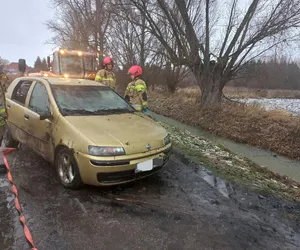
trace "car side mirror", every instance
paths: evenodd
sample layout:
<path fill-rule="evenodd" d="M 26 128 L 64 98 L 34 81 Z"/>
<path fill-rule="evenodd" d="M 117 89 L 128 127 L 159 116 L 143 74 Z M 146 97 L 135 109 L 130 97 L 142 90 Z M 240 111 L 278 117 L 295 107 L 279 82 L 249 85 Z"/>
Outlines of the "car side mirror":
<path fill-rule="evenodd" d="M 24 59 L 19 59 L 18 63 L 18 67 L 19 71 L 23 73 L 24 74 L 26 70 L 26 60 Z"/>
<path fill-rule="evenodd" d="M 39 114 L 40 116 L 40 120 L 42 120 L 51 119 L 52 117 L 51 113 L 49 112 L 43 112 Z"/>

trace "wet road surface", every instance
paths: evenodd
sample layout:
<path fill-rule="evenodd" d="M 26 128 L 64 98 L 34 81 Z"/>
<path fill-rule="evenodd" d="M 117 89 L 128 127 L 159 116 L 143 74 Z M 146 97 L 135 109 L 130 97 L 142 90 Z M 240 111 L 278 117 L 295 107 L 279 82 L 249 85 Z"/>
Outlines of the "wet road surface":
<path fill-rule="evenodd" d="M 200 249 L 300 249 L 300 205 L 295 203 L 282 201 L 272 197 L 265 197 L 223 181 L 213 175 L 202 167 L 190 162 L 178 153 L 173 154 L 169 163 L 161 172 L 149 178 L 122 187 L 106 188 L 85 187 L 77 191 L 67 190 L 62 187 L 57 180 L 54 168 L 25 146 L 17 151 L 10 153 L 8 157 L 15 183 L 19 191 L 21 205 L 36 246 L 39 250 L 68 249 Z M 0 249 L 30 249 L 24 237 L 13 202 L 6 175 L 0 173 Z"/>

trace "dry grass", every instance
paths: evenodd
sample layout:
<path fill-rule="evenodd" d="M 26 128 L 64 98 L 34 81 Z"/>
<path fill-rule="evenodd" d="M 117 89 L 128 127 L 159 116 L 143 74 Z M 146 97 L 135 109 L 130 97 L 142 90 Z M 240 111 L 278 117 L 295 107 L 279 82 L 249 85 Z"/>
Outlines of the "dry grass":
<path fill-rule="evenodd" d="M 194 101 L 197 99 L 191 96 L 195 92 L 186 92 L 186 94 L 179 92 L 171 96 L 167 97 L 160 93 L 154 92 L 150 92 L 150 107 L 154 112 L 171 117 L 189 125 L 203 128 L 221 136 L 240 142 L 245 143 L 274 151 L 286 156 L 293 158 L 300 159 L 300 117 L 293 117 L 288 113 L 284 111 L 266 111 L 258 106 L 246 106 L 238 104 L 229 103 L 220 107 L 214 107 L 203 109 Z"/>
<path fill-rule="evenodd" d="M 225 87 L 224 89 L 224 93 L 227 97 L 232 98 L 283 98 L 296 99 L 300 99 L 300 90 L 284 90 L 276 89 L 272 90 L 264 89 L 251 89 L 239 87 Z M 182 88 L 177 90 L 177 93 L 184 96 L 188 99 L 195 99 L 199 97 L 200 91 L 198 87 L 192 87 L 188 88 Z"/>

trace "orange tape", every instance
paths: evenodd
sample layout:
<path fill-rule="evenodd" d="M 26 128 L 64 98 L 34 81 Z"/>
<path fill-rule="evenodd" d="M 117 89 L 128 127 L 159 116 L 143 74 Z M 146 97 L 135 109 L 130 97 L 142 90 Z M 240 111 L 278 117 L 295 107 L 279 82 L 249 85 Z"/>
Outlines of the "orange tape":
<path fill-rule="evenodd" d="M 31 246 L 31 249 L 33 250 L 37 250 L 37 249 L 34 244 L 32 236 L 29 229 L 26 224 L 25 218 L 22 212 L 18 197 L 18 192 L 16 187 L 14 184 L 12 176 L 10 171 L 10 167 L 8 163 L 7 159 L 5 155 L 9 153 L 14 150 L 16 150 L 13 148 L 7 148 L 6 150 L 2 152 L 3 160 L 7 170 L 7 175 L 10 182 L 12 186 L 12 192 L 13 192 L 15 196 L 15 201 L 14 199 L 16 209 L 18 210 L 20 218 L 21 223 L 22 221 L 25 236 L 27 241 Z"/>

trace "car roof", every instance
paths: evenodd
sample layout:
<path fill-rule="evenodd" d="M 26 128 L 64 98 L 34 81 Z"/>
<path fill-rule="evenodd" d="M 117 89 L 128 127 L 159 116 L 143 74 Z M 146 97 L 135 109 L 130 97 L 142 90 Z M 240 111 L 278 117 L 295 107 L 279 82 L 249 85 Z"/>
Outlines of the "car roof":
<path fill-rule="evenodd" d="M 23 76 L 25 77 L 20 77 L 17 79 L 24 80 L 31 80 L 38 81 L 42 79 L 47 81 L 49 84 L 54 85 L 71 85 L 78 86 L 76 85 L 95 86 L 105 86 L 105 85 L 91 80 L 83 79 L 65 78 L 48 77 L 32 76 Z"/>
<path fill-rule="evenodd" d="M 45 77 L 44 79 L 48 81 L 51 85 L 85 85 L 102 86 L 106 86 L 102 84 L 91 80 L 83 79 L 65 78 L 55 78 Z"/>

